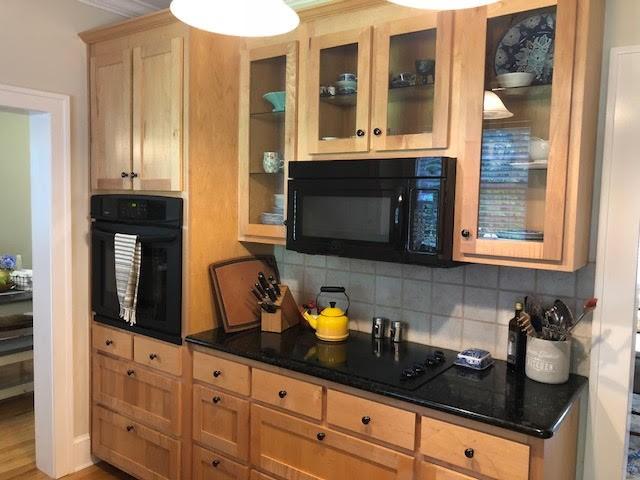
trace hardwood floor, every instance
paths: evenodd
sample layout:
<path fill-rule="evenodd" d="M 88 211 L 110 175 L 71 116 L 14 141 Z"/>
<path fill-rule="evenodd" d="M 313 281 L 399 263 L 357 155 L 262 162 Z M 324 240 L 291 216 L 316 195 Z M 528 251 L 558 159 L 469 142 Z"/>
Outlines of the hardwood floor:
<path fill-rule="evenodd" d="M 35 453 L 33 395 L 28 394 L 0 402 L 0 480 L 49 480 L 50 478 L 35 468 Z M 65 480 L 132 480 L 132 477 L 106 464 L 98 464 L 66 477 Z"/>

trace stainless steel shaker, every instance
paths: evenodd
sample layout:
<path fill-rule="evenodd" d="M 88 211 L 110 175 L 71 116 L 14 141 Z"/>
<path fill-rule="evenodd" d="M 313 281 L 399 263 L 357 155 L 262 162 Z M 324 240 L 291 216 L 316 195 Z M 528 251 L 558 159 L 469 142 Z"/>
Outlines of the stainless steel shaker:
<path fill-rule="evenodd" d="M 390 329 L 390 338 L 392 342 L 397 343 L 404 341 L 405 337 L 405 326 L 403 322 L 399 321 L 392 321 Z"/>
<path fill-rule="evenodd" d="M 386 336 L 386 331 L 389 320 L 384 317 L 374 317 L 372 321 L 372 337 L 375 339 L 384 339 Z"/>

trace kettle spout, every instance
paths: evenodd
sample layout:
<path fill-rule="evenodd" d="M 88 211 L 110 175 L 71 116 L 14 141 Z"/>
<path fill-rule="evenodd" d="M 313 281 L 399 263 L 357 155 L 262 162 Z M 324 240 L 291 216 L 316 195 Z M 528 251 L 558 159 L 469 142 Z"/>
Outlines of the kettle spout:
<path fill-rule="evenodd" d="M 317 320 L 318 316 L 316 315 L 311 314 L 309 311 L 305 311 L 303 314 L 304 319 L 308 322 L 311 327 L 315 330 L 317 329 Z"/>

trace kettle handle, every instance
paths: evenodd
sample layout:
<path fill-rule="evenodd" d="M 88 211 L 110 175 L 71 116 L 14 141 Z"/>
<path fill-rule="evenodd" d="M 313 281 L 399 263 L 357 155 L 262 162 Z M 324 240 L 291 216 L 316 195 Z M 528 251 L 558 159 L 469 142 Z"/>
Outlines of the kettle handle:
<path fill-rule="evenodd" d="M 322 293 L 340 293 L 344 294 L 347 299 L 348 303 L 347 309 L 344 314 L 348 316 L 348 312 L 350 307 L 350 299 L 346 292 L 345 287 L 337 286 L 322 286 L 319 293 L 316 298 L 316 306 L 320 311 L 318 300 Z"/>

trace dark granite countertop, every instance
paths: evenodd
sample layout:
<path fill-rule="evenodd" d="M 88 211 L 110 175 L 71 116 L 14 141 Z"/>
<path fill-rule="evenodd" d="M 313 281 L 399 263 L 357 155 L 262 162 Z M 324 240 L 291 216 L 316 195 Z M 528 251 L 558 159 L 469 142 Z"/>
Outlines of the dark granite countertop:
<path fill-rule="evenodd" d="M 483 373 L 453 366 L 421 386 L 413 390 L 376 382 L 367 377 L 367 372 L 384 362 L 403 364 L 403 355 L 414 358 L 418 354 L 424 358 L 435 350 L 429 346 L 405 342 L 399 351 L 386 341 L 383 352 L 373 353 L 371 335 L 353 331 L 345 344 L 331 344 L 332 351 L 325 355 L 324 364 L 319 361 L 318 347 L 327 345 L 317 340 L 312 330 L 303 326 L 297 326 L 279 334 L 262 332 L 258 329 L 228 335 L 221 329 L 207 331 L 187 337 L 187 342 L 327 380 L 418 405 L 544 439 L 552 437 L 572 405 L 589 382 L 584 376 L 572 375 L 567 383 L 560 385 L 545 385 L 508 371 L 505 362 L 498 361 Z M 456 352 L 444 350 L 448 358 L 453 358 Z"/>
<path fill-rule="evenodd" d="M 11 291 L 0 293 L 0 305 L 20 302 L 32 300 L 32 292 L 30 291 L 11 290 Z"/>

